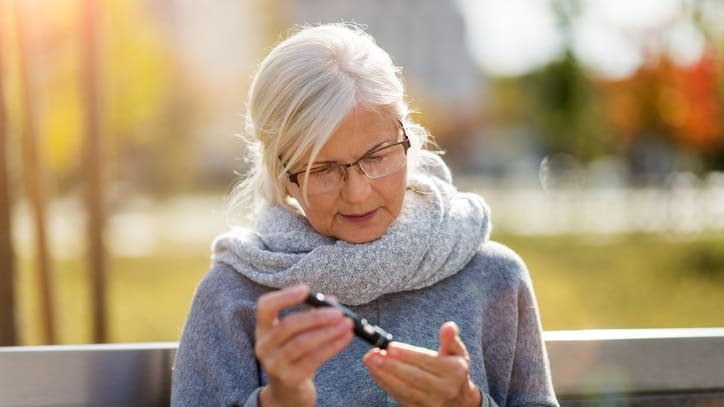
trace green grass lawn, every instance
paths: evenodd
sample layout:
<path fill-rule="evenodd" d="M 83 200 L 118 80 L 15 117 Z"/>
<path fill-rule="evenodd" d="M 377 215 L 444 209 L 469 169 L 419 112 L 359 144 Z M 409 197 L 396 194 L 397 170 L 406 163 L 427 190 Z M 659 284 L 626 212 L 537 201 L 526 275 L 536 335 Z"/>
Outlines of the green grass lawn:
<path fill-rule="evenodd" d="M 631 235 L 600 238 L 575 236 L 561 237 L 528 237 L 500 236 L 494 237 L 516 250 L 527 263 L 538 297 L 544 329 L 549 330 L 572 329 L 700 327 L 724 326 L 724 234 L 712 234 L 703 236 L 679 238 L 663 235 Z"/>
<path fill-rule="evenodd" d="M 163 341 L 178 340 L 196 286 L 209 266 L 209 255 L 208 246 L 197 248 L 181 248 L 173 253 L 169 252 L 146 258 L 110 258 L 108 282 L 108 320 L 110 340 L 114 342 Z M 54 262 L 54 305 L 58 339 L 60 343 L 87 343 L 91 341 L 91 329 L 90 296 L 86 265 L 78 259 L 67 261 Z M 34 277 L 31 263 L 26 260 L 21 262 L 21 268 L 18 284 L 21 339 L 23 344 L 38 344 L 40 340 L 37 298 L 34 292 Z"/>
<path fill-rule="evenodd" d="M 533 279 L 541 311 L 544 329 L 635 328 L 690 327 L 724 326 L 724 233 L 682 238 L 660 235 L 632 235 L 608 237 L 565 236 L 549 237 L 525 237 L 496 233 L 493 238 L 508 245 L 519 253 L 526 262 Z M 178 339 L 196 285 L 209 266 L 208 245 L 197 247 L 167 248 L 164 252 L 148 258 L 111 258 L 109 268 L 109 315 L 110 337 L 112 342 L 145 341 L 173 341 Z M 86 276 L 86 268 L 81 258 L 54 262 L 54 313 L 60 343 L 86 343 L 90 341 L 89 291 Z M 21 259 L 17 284 L 21 336 L 22 344 L 39 344 L 40 340 L 37 322 L 37 305 L 32 264 L 28 259 Z"/>

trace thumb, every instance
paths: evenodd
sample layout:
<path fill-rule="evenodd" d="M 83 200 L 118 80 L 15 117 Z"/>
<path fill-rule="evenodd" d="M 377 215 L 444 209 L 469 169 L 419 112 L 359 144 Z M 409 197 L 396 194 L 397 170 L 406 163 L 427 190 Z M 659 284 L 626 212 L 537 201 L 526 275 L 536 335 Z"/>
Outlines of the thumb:
<path fill-rule="evenodd" d="M 439 349 L 438 353 L 442 355 L 468 356 L 467 350 L 464 344 L 458 335 L 459 329 L 456 323 L 452 321 L 448 321 L 441 326 L 439 333 Z"/>

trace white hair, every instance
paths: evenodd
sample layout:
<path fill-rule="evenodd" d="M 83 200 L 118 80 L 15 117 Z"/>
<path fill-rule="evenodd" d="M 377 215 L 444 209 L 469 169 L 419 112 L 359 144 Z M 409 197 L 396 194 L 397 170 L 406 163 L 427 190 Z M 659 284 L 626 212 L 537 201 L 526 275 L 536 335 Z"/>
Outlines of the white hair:
<path fill-rule="evenodd" d="M 273 48 L 260 64 L 251 84 L 245 119 L 245 135 L 248 145 L 249 171 L 241 182 L 235 187 L 230 200 L 230 212 L 243 207 L 247 215 L 254 214 L 260 203 L 275 205 L 294 205 L 286 191 L 287 169 L 296 167 L 307 153 L 311 153 L 308 170 L 318 153 L 348 114 L 356 107 L 382 110 L 401 122 L 411 141 L 408 172 L 417 167 L 416 152 L 428 143 L 429 135 L 425 129 L 409 119 L 409 111 L 399 68 L 394 65 L 389 55 L 375 43 L 374 39 L 359 26 L 348 22 L 322 25 L 298 27 L 296 32 Z"/>

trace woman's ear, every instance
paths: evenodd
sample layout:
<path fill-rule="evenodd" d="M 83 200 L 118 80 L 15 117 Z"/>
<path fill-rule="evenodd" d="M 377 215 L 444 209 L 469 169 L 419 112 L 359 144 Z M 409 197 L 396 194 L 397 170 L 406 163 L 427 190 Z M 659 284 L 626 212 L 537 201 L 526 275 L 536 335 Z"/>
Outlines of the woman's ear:
<path fill-rule="evenodd" d="M 288 199 L 296 199 L 295 190 L 296 184 L 294 184 L 290 181 L 288 179 L 284 182 L 283 186 L 285 194 L 285 198 Z"/>
<path fill-rule="evenodd" d="M 285 199 L 286 204 L 293 210 L 297 212 L 299 214 L 306 217 L 305 213 L 302 207 L 297 199 L 290 195 L 288 195 Z"/>

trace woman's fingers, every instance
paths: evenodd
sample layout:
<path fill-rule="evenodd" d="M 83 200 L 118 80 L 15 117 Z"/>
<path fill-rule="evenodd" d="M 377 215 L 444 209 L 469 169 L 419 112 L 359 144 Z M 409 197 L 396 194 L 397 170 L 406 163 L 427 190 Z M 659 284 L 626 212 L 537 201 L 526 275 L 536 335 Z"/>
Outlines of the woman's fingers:
<path fill-rule="evenodd" d="M 312 350 L 302 354 L 300 358 L 296 359 L 293 365 L 293 369 L 298 374 L 304 376 L 313 376 L 314 372 L 325 362 L 345 348 L 352 341 L 354 336 L 351 328 L 352 326 L 351 320 L 344 319 L 350 323 L 339 330 L 341 333 L 329 340 L 318 346 L 314 346 Z"/>
<path fill-rule="evenodd" d="M 439 349 L 438 353 L 442 355 L 453 355 L 462 356 L 469 359 L 468 353 L 466 348 L 459 336 L 459 330 L 457 324 L 452 321 L 448 321 L 441 326 L 439 333 Z"/>
<path fill-rule="evenodd" d="M 440 342 L 439 351 L 435 352 L 429 349 L 414 346 L 399 342 L 392 342 L 388 347 L 386 353 L 390 357 L 412 365 L 417 366 L 439 376 L 445 376 L 449 374 L 450 369 L 458 370 L 462 369 L 466 371 L 469 359 L 467 349 L 458 334 L 458 330 L 457 325 L 453 322 L 447 322 L 440 327 Z M 442 356 L 458 356 L 462 359 L 454 358 L 445 358 Z"/>
<path fill-rule="evenodd" d="M 260 296 L 257 302 L 257 330 L 267 330 L 272 328 L 277 320 L 278 313 L 284 309 L 302 303 L 309 292 L 309 287 L 304 284 L 300 284 L 294 286 L 268 293 Z"/>
<path fill-rule="evenodd" d="M 331 308 L 321 308 L 298 312 L 286 316 L 273 327 L 263 332 L 260 328 L 257 334 L 257 356 L 266 354 L 269 349 L 276 349 L 292 339 L 297 335 L 301 334 L 307 331 L 313 331 L 317 329 L 332 326 L 343 320 L 344 316 L 339 310 Z"/>
<path fill-rule="evenodd" d="M 270 351 L 267 355 L 266 361 L 267 367 L 271 368 L 275 367 L 282 368 L 288 365 L 295 365 L 308 356 L 317 355 L 325 355 L 329 345 L 346 334 L 352 335 L 352 321 L 348 318 L 341 318 L 335 323 L 323 326 L 316 326 L 315 328 L 304 331 L 298 331 L 283 342 L 277 342 L 275 338 L 264 346 L 260 346 L 260 353 L 264 353 L 265 347 L 269 347 Z M 316 360 L 313 356 L 310 360 Z"/>
<path fill-rule="evenodd" d="M 291 313 L 280 319 L 279 314 L 282 310 L 302 303 L 310 291 L 306 284 L 292 287 L 272 292 L 259 297 L 257 304 L 257 320 L 255 353 L 276 388 L 292 387 L 310 381 L 318 367 L 349 344 L 353 337 L 352 321 L 344 316 L 342 312 L 334 308 L 317 308 Z"/>
<path fill-rule="evenodd" d="M 376 350 L 374 350 L 365 357 L 365 363 L 372 366 L 374 372 L 381 372 L 379 376 L 384 376 L 393 375 L 399 383 L 404 383 L 409 387 L 414 387 L 422 389 L 433 390 L 433 387 L 437 387 L 444 384 L 440 377 L 426 369 L 421 368 L 417 365 L 407 363 L 393 357 L 388 354 L 384 354 Z"/>
<path fill-rule="evenodd" d="M 417 404 L 429 399 L 429 389 L 425 390 L 412 386 L 407 382 L 389 370 L 389 364 L 385 357 L 378 349 L 374 349 L 364 356 L 364 361 L 371 376 L 382 389 L 399 402 L 404 405 Z"/>
<path fill-rule="evenodd" d="M 429 356 L 432 351 L 422 348 L 424 352 L 417 350 L 411 350 L 412 346 L 406 345 L 402 351 L 399 345 L 405 345 L 397 343 L 398 347 L 390 353 L 390 346 L 385 354 L 379 352 L 370 352 L 366 355 L 364 360 L 371 373 L 384 372 L 384 377 L 391 375 L 397 378 L 396 382 L 405 384 L 405 387 L 413 388 L 421 392 L 431 394 L 437 394 L 443 399 L 451 396 L 450 391 L 456 391 L 459 384 L 468 378 L 468 363 L 460 356 Z"/>
<path fill-rule="evenodd" d="M 459 336 L 457 325 L 449 321 L 440 328 L 440 344 L 438 352 L 398 342 L 392 342 L 384 352 L 377 350 L 371 351 L 364 357 L 364 361 L 372 377 L 385 391 L 404 405 L 417 404 L 448 405 L 458 405 L 479 399 L 479 392 L 470 380 L 469 371 L 469 358 L 467 350 Z"/>
<path fill-rule="evenodd" d="M 440 354 L 429 349 L 414 346 L 398 342 L 391 342 L 386 351 L 387 357 L 400 361 L 406 364 L 412 365 L 429 372 L 436 376 L 443 376 L 447 375 L 449 370 L 454 359 L 450 359 L 442 358 Z"/>

